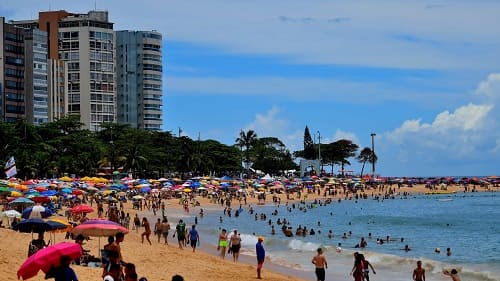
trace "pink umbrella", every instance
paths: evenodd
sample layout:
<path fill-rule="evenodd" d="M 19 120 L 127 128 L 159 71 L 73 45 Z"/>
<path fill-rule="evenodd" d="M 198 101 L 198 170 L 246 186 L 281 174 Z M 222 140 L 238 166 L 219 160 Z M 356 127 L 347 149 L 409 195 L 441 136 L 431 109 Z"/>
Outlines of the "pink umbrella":
<path fill-rule="evenodd" d="M 72 231 L 73 235 L 77 235 L 81 234 L 84 236 L 99 236 L 97 237 L 106 236 L 115 236 L 118 232 L 127 233 L 130 231 L 121 225 L 112 221 L 100 219 L 94 219 L 86 221 L 75 227 L 74 227 Z"/>
<path fill-rule="evenodd" d="M 74 213 L 89 213 L 94 211 L 94 210 L 91 206 L 85 205 L 81 204 L 83 205 L 77 205 L 70 209 L 71 212 Z"/>
<path fill-rule="evenodd" d="M 37 275 L 38 271 L 41 270 L 45 273 L 49 271 L 52 266 L 60 266 L 60 258 L 63 256 L 68 256 L 72 259 L 78 259 L 82 254 L 81 245 L 74 243 L 62 242 L 45 248 L 40 250 L 25 260 L 17 272 L 18 278 L 22 278 L 24 280 L 31 278 Z"/>

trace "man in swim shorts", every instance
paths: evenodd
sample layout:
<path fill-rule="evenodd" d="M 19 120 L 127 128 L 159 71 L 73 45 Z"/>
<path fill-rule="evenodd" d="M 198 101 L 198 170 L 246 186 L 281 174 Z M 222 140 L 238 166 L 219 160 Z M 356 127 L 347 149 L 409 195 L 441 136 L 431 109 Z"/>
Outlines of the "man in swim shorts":
<path fill-rule="evenodd" d="M 322 248 L 318 248 L 317 251 L 317 255 L 313 257 L 312 262 L 315 266 L 315 273 L 318 281 L 323 281 L 325 280 L 325 276 L 326 274 L 325 269 L 328 268 L 327 261 L 323 254 Z"/>
<path fill-rule="evenodd" d="M 231 251 L 233 255 L 233 261 L 236 263 L 238 261 L 239 253 L 241 246 L 241 239 L 240 234 L 238 234 L 237 230 L 234 230 L 234 231 L 230 238 L 229 245 Z"/>
<path fill-rule="evenodd" d="M 422 263 L 419 259 L 419 261 L 417 261 L 417 268 L 414 269 L 413 274 L 413 280 L 416 281 L 425 281 L 425 269 L 422 268 Z"/>

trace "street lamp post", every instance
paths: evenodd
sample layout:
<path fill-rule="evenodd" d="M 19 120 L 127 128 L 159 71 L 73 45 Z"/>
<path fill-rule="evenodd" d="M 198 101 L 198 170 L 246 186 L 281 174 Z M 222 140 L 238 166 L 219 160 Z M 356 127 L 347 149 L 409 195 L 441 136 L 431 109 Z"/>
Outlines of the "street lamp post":
<path fill-rule="evenodd" d="M 371 133 L 371 137 L 372 151 L 372 162 L 371 160 L 372 164 L 372 177 L 375 177 L 375 160 L 374 162 L 375 156 L 374 139 L 374 138 L 376 135 L 375 133 Z"/>
<path fill-rule="evenodd" d="M 319 131 L 317 131 L 318 137 L 318 158 L 320 162 L 320 167 L 321 165 L 321 136 Z"/>

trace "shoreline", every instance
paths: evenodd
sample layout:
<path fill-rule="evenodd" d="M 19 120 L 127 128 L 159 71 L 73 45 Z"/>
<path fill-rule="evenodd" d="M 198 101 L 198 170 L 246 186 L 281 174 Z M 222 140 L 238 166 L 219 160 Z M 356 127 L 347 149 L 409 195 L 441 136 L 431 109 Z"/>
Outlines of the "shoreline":
<path fill-rule="evenodd" d="M 168 199 L 166 206 L 167 216 L 171 225 L 171 231 L 169 235 L 169 246 L 158 245 L 156 235 L 151 235 L 152 246 L 141 243 L 142 226 L 137 234 L 130 223 L 130 232 L 126 235 L 122 248 L 122 252 L 125 260 L 136 264 L 139 277 L 145 276 L 150 280 L 156 281 L 161 280 L 170 281 L 170 277 L 175 274 L 181 274 L 187 280 L 221 280 L 226 281 L 233 280 L 235 275 L 241 280 L 255 280 L 256 274 L 256 263 L 253 256 L 241 253 L 238 264 L 233 263 L 231 255 L 222 260 L 215 251 L 216 245 L 201 238 L 201 247 L 193 254 L 190 247 L 181 251 L 177 246 L 177 239 L 172 239 L 172 230 L 180 217 L 183 218 L 187 217 L 194 218 L 198 213 L 200 207 L 209 212 L 222 212 L 223 206 L 211 203 L 208 198 L 197 197 L 202 206 L 192 208 L 190 214 L 186 214 L 179 203 L 179 199 Z M 2 228 L 0 232 L 0 274 L 7 280 L 18 280 L 15 273 L 26 257 L 27 246 L 31 238 L 30 234 L 19 233 Z M 268 280 L 292 280 L 301 281 L 313 279 L 314 275 L 313 266 L 302 269 L 296 269 L 271 261 L 266 261 L 263 271 L 263 279 Z M 333 251 L 329 256 L 329 261 L 332 265 L 328 272 L 328 277 L 337 280 L 350 280 L 345 265 L 336 264 L 337 257 Z M 103 270 L 99 268 L 72 266 L 81 280 L 98 280 Z M 132 209 L 131 200 L 124 204 L 125 210 L 133 218 L 135 214 L 147 216 L 153 229 L 157 218 L 162 216 L 160 211 L 155 218 L 151 211 L 145 210 L 141 211 Z M 400 196 L 407 191 L 410 195 L 424 194 L 428 189 L 422 186 L 394 188 Z M 85 248 L 91 250 L 91 254 L 98 255 L 98 245 L 105 245 L 106 238 L 102 237 L 99 244 L 97 237 L 93 237 L 86 243 Z M 340 193 L 335 196 L 326 196 L 334 200 L 356 200 L 353 196 Z M 325 197 L 316 193 L 303 193 L 307 195 L 306 201 L 311 202 L 317 199 L 323 201 Z M 370 200 L 372 195 L 383 194 L 383 191 L 373 190 L 366 190 L 367 198 L 359 201 Z M 64 233 L 55 233 L 56 242 L 69 241 L 64 239 Z M 248 196 L 248 203 L 256 208 L 258 199 Z M 287 202 L 285 194 L 280 194 L 281 206 Z M 39 273 L 35 278 L 29 280 L 43 280 L 43 274 Z M 459 188 L 449 188 L 456 191 L 458 196 L 464 192 Z M 89 218 L 96 218 L 97 212 L 89 213 Z M 295 195 L 288 203 L 299 202 Z M 274 206 L 272 200 L 268 200 L 266 206 Z M 498 186 L 492 190 L 483 190 L 498 192 Z M 238 206 L 237 200 L 232 206 Z M 64 210 L 58 213 L 63 214 Z M 192 222 L 188 222 L 189 227 Z M 213 227 L 217 229 L 217 225 Z"/>

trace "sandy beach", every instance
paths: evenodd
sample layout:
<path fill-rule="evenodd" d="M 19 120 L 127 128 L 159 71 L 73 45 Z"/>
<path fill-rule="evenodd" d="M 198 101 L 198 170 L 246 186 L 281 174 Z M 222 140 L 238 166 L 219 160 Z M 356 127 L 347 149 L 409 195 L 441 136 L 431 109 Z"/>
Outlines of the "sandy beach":
<path fill-rule="evenodd" d="M 193 254 L 190 248 L 182 250 L 178 248 L 176 239 L 169 237 L 170 245 L 158 244 L 155 236 L 151 236 L 153 246 L 146 243 L 142 244 L 140 236 L 142 227 L 138 235 L 133 229 L 125 237 L 122 247 L 122 252 L 124 260 L 135 264 L 139 277 L 144 276 L 151 280 L 171 280 L 171 275 L 180 274 L 187 280 L 235 280 L 256 280 L 256 268 L 251 257 L 243 258 L 241 262 L 235 265 L 230 258 L 223 260 L 216 256 L 215 246 L 201 238 L 202 244 L 201 250 Z M 27 257 L 27 249 L 29 242 L 32 238 L 32 234 L 18 233 L 6 228 L 0 228 L 0 274 L 3 280 L 17 280 L 16 271 Z M 280 269 L 270 264 L 265 264 L 262 277 L 266 280 L 309 280 L 298 278 L 299 274 L 290 269 Z M 82 266 L 72 265 L 80 280 L 101 280 L 102 269 Z M 105 237 L 98 238 L 92 236 L 90 240 L 85 242 L 84 248 L 90 250 L 92 255 L 97 255 L 99 246 L 103 246 L 106 241 Z M 412 187 L 403 187 L 399 189 L 395 186 L 397 193 L 407 192 L 412 193 L 424 193 L 429 191 L 424 185 L 417 185 Z M 178 199 L 169 199 L 167 205 L 167 212 L 183 212 Z M 221 208 L 220 205 L 214 205 L 206 198 L 198 197 L 202 207 L 211 208 Z M 133 208 L 129 201 L 125 206 L 125 210 L 132 218 L 136 213 L 143 215 Z M 57 233 L 51 236 L 53 242 L 70 241 L 64 239 L 64 233 Z M 323 194 L 309 193 L 306 200 L 324 199 Z M 448 191 L 462 192 L 464 187 L 454 186 L 449 186 Z M 40 271 L 37 276 L 29 280 L 44 280 L 44 274 Z M 248 197 L 248 204 L 257 205 L 257 199 Z M 280 194 L 281 202 L 287 202 L 286 194 Z M 380 193 L 375 190 L 369 190 L 365 193 L 369 195 Z M 89 214 L 90 219 L 97 217 L 97 211 Z M 344 194 L 338 194 L 337 197 L 344 198 Z M 49 234 L 45 235 L 45 240 L 49 240 Z M 150 221 L 152 228 L 155 221 Z M 175 225 L 176 221 L 170 222 Z M 298 200 L 294 195 L 294 200 Z M 267 203 L 271 203 L 269 198 Z M 58 213 L 63 214 L 63 210 Z"/>

